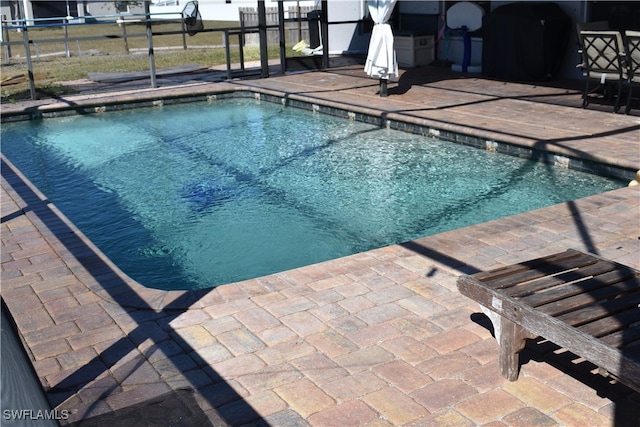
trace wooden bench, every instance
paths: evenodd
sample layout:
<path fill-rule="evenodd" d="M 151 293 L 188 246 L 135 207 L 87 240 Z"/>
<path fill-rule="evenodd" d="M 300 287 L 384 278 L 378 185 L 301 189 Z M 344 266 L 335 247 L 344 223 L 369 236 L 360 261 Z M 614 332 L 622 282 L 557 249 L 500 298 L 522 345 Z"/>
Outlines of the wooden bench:
<path fill-rule="evenodd" d="M 524 348 L 527 339 L 542 337 L 597 365 L 601 373 L 610 375 L 640 393 L 640 272 L 629 267 L 585 253 L 571 249 L 564 252 L 492 270 L 458 278 L 457 287 L 462 294 L 479 303 L 494 325 L 495 334 L 500 346 L 499 362 L 501 374 L 511 381 L 517 380 L 519 371 L 519 352 Z"/>

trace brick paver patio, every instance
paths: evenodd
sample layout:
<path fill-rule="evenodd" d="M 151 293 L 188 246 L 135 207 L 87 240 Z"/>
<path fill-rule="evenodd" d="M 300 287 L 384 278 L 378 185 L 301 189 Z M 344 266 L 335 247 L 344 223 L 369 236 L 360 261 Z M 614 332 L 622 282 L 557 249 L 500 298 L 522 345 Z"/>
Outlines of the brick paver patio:
<path fill-rule="evenodd" d="M 637 425 L 640 403 L 638 394 L 597 374 L 596 367 L 546 341 L 531 341 L 523 352 L 521 378 L 512 384 L 498 375 L 498 349 L 488 321 L 473 302 L 457 293 L 455 277 L 572 248 L 589 251 L 640 269 L 639 212 L 640 186 L 625 188 L 486 223 L 264 277 L 197 292 L 165 292 L 144 288 L 124 275 L 8 163 L 2 165 L 2 297 L 16 323 L 53 409 L 71 411 L 69 422 L 85 420 L 84 426 L 179 421 L 186 425 L 201 425 L 206 417 L 214 425 L 330 426 L 525 425 Z M 460 94 L 460 80 L 440 81 L 435 85 L 415 85 L 406 93 L 382 99 L 375 94 L 375 83 L 356 73 L 327 71 L 236 83 L 222 83 L 165 90 L 163 95 L 241 89 L 300 98 L 393 117 L 422 121 L 503 141 L 558 151 L 640 170 L 640 123 L 639 118 L 509 98 L 490 102 L 485 93 Z M 118 101 L 160 96 L 163 90 L 118 94 Z M 76 105 L 106 102 L 94 96 L 70 100 Z M 486 99 L 483 105 L 466 103 L 461 96 Z M 492 118 L 492 125 L 481 125 L 480 115 Z M 443 111 L 442 103 L 457 104 Z"/>

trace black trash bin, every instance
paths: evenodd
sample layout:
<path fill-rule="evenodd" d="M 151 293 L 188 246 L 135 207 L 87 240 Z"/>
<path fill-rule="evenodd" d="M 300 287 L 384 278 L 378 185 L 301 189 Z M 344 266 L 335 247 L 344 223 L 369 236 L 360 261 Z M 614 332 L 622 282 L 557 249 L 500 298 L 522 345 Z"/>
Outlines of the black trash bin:
<path fill-rule="evenodd" d="M 513 3 L 498 7 L 483 19 L 483 30 L 484 34 L 482 63 L 484 76 L 514 81 L 544 81 L 553 79 L 559 71 L 570 36 L 572 21 L 556 3 Z"/>
<path fill-rule="evenodd" d="M 321 10 L 313 10 L 315 11 L 308 12 L 307 15 L 309 30 L 309 44 L 311 49 L 315 49 L 321 45 L 320 28 L 320 24 Z"/>

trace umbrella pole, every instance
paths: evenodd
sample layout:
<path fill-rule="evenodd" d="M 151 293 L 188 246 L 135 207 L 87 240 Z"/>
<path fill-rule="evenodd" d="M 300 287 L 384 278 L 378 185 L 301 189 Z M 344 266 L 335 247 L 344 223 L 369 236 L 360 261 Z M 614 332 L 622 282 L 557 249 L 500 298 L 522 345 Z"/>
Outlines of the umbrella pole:
<path fill-rule="evenodd" d="M 387 79 L 380 78 L 382 79 L 379 79 L 380 85 L 379 97 L 387 97 Z"/>

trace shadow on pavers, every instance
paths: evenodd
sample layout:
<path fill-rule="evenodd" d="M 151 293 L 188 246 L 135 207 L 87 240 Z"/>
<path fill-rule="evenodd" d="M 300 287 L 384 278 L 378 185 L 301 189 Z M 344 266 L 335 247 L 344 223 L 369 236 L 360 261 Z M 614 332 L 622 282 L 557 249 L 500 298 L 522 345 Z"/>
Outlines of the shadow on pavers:
<path fill-rule="evenodd" d="M 194 391 L 190 389 L 178 389 L 140 403 L 94 417 L 78 421 L 68 425 L 74 427 L 102 427 L 125 426 L 148 427 L 155 426 L 190 427 L 196 426 L 201 427 L 213 426 L 209 418 L 197 404 Z M 215 422 L 215 426 L 228 426 L 221 418 Z"/>

